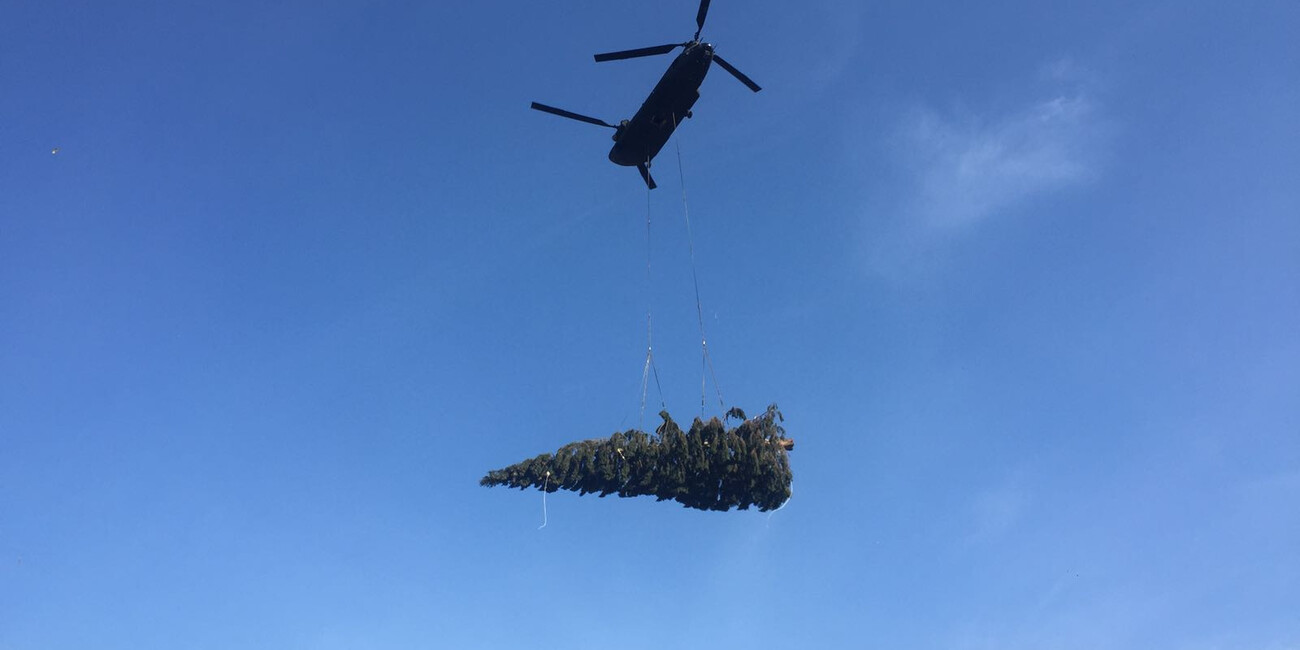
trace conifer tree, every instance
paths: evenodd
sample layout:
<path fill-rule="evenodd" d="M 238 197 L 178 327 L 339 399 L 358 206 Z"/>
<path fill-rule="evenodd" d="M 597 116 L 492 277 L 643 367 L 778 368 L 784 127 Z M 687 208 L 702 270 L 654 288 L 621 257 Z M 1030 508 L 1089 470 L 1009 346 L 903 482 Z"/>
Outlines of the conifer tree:
<path fill-rule="evenodd" d="M 621 497 L 654 496 L 660 501 L 672 499 L 690 508 L 718 511 L 755 506 L 761 511 L 778 508 L 790 497 L 792 477 L 787 452 L 793 448 L 793 440 L 785 437 L 780 411 L 772 404 L 763 415 L 747 420 L 741 410 L 732 408 L 726 415 L 743 421 L 730 430 L 716 417 L 706 421 L 696 418 L 688 431 L 683 432 L 666 411 L 660 412 L 663 422 L 653 435 L 637 430 L 614 433 L 609 439 L 593 439 L 567 444 L 552 454 L 544 454 L 489 473 L 479 483 L 486 487 L 501 485 L 522 489 L 535 488 L 551 492 L 563 489 L 585 494 L 597 492 L 601 498 L 613 493 Z"/>

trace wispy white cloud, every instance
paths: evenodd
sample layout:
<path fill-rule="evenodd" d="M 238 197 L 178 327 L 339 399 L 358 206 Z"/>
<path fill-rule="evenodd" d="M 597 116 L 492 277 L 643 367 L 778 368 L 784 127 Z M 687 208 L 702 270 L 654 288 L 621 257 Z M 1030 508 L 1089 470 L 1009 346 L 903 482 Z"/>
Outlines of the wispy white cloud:
<path fill-rule="evenodd" d="M 1044 66 L 1040 76 L 1056 88 L 1054 92 L 998 115 L 957 115 L 926 107 L 913 109 L 900 126 L 897 142 L 915 184 L 905 207 L 911 217 L 927 227 L 945 230 L 967 227 L 1012 208 L 1027 198 L 1083 183 L 1096 176 L 1101 133 L 1095 102 L 1076 80 L 1080 74 L 1077 66 L 1067 59 Z"/>
<path fill-rule="evenodd" d="M 1037 199 L 1084 186 L 1102 177 L 1115 129 L 1096 89 L 1105 86 L 1084 67 L 1069 58 L 1045 62 L 1017 93 L 1019 100 L 1006 100 L 1007 92 L 1001 93 L 1000 108 L 979 111 L 923 105 L 906 106 L 885 134 L 887 155 L 892 164 L 888 190 L 863 199 L 869 219 L 864 221 L 865 262 L 871 273 L 896 281 L 914 281 L 943 266 L 948 245 L 986 222 L 1026 210 Z M 989 98 L 978 98 L 987 105 L 996 102 Z"/>

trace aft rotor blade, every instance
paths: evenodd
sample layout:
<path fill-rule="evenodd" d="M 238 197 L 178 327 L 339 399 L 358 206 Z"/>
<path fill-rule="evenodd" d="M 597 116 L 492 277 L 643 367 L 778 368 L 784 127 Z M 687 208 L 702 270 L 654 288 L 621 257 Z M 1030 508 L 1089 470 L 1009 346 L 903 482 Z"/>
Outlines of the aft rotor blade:
<path fill-rule="evenodd" d="M 648 188 L 652 190 L 657 188 L 656 184 L 649 172 L 647 165 L 643 163 L 638 163 L 637 168 L 643 178 Z"/>
<path fill-rule="evenodd" d="M 531 108 L 537 110 L 580 121 L 599 126 L 618 129 L 617 127 L 604 121 L 565 110 L 545 105 L 532 101 Z"/>
<path fill-rule="evenodd" d="M 705 21 L 711 0 L 701 0 L 700 6 L 698 11 L 696 20 L 697 22 L 697 31 L 695 37 L 698 40 L 700 32 L 701 32 Z"/>
<path fill-rule="evenodd" d="M 594 56 L 596 62 L 601 62 L 664 54 L 683 44 L 680 43 L 673 43 L 664 45 L 621 51 L 598 54 Z"/>
<path fill-rule="evenodd" d="M 730 64 L 721 57 L 715 54 L 712 58 L 717 63 L 736 78 L 748 87 L 754 92 L 759 92 L 762 88 Z"/>

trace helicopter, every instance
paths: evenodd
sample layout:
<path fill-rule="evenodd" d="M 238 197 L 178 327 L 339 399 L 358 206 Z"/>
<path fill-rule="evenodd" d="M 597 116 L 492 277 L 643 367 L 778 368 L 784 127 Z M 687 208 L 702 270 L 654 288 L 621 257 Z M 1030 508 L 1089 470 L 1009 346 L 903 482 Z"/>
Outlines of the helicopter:
<path fill-rule="evenodd" d="M 681 119 L 692 117 L 692 108 L 699 97 L 698 90 L 711 64 L 715 62 L 754 92 L 762 90 L 759 86 L 716 53 L 712 44 L 699 40 L 711 0 L 701 0 L 696 18 L 697 29 L 691 41 L 599 54 L 594 56 L 596 63 L 665 54 L 678 47 L 684 48 L 672 63 L 634 116 L 614 125 L 599 119 L 534 102 L 530 108 L 595 125 L 615 129 L 613 136 L 614 144 L 608 155 L 610 161 L 621 166 L 636 166 L 649 189 L 656 189 L 656 184 L 649 172 L 650 163 L 674 132 Z"/>

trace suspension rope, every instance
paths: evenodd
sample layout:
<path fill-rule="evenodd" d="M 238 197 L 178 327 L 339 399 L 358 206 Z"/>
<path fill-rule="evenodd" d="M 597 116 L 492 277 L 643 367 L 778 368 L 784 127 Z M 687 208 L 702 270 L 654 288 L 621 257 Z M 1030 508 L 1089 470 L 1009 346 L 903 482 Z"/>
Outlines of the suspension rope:
<path fill-rule="evenodd" d="M 645 363 L 643 369 L 639 428 L 644 429 L 644 416 L 648 390 L 648 381 L 652 371 L 661 402 L 661 410 L 665 408 L 663 393 L 656 364 L 654 362 L 653 351 L 652 286 L 651 259 L 652 255 L 651 236 L 651 200 L 650 189 L 647 184 L 646 219 L 646 284 L 647 306 L 647 347 Z"/>
<path fill-rule="evenodd" d="M 706 375 L 712 378 L 717 394 L 720 409 L 725 409 L 725 404 L 708 349 L 703 316 L 693 242 L 693 234 L 690 220 L 679 136 L 675 141 L 676 153 L 679 166 L 679 178 L 682 190 L 682 201 L 688 238 L 692 276 L 694 286 L 698 320 L 702 349 L 701 390 L 701 416 L 703 416 L 706 408 Z M 674 114 L 674 125 L 676 128 L 676 118 Z"/>

